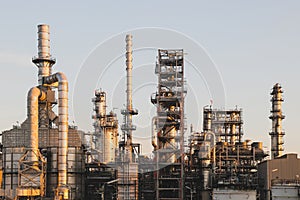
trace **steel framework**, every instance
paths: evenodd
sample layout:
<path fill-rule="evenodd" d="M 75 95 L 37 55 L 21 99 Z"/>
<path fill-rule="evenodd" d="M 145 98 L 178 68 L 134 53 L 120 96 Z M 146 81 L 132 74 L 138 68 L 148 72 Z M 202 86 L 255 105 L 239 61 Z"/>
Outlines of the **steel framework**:
<path fill-rule="evenodd" d="M 152 143 L 155 149 L 156 169 L 155 176 L 156 198 L 157 200 L 168 199 L 184 199 L 184 168 L 183 164 L 184 144 L 184 133 L 185 129 L 184 124 L 184 99 L 186 91 L 185 91 L 184 68 L 184 54 L 182 49 L 176 50 L 166 50 L 158 49 L 158 59 L 155 71 L 158 77 L 158 90 L 151 98 L 151 102 L 157 106 L 157 117 L 154 118 L 155 130 Z"/>

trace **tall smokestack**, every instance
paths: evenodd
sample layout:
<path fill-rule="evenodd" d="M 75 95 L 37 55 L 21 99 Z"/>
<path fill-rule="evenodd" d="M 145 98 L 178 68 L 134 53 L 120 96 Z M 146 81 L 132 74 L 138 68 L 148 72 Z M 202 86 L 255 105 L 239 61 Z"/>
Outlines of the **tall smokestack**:
<path fill-rule="evenodd" d="M 124 115 L 124 123 L 121 128 L 124 134 L 125 143 L 125 147 L 124 147 L 126 155 L 128 161 L 131 162 L 133 157 L 132 152 L 132 131 L 136 129 L 136 128 L 132 123 L 132 116 L 134 115 L 138 115 L 137 110 L 133 109 L 132 102 L 132 36 L 130 35 L 126 35 L 126 67 L 127 77 L 126 82 L 127 80 L 126 87 L 127 85 L 126 93 L 127 101 L 125 110 L 122 110 L 122 114 Z"/>
<path fill-rule="evenodd" d="M 271 116 L 269 117 L 272 121 L 272 132 L 268 133 L 271 137 L 271 159 L 273 159 L 277 157 L 282 155 L 283 150 L 283 143 L 284 145 L 283 137 L 285 134 L 282 130 L 282 121 L 285 117 L 282 113 L 282 104 L 283 100 L 282 95 L 283 91 L 281 85 L 277 82 L 273 87 L 271 94 L 272 96 L 272 100 L 271 98 L 272 105 Z"/>
<path fill-rule="evenodd" d="M 39 26 L 38 24 L 38 56 L 33 57 L 32 61 L 38 68 L 38 81 L 39 85 L 42 85 L 42 78 L 51 75 L 52 71 L 52 67 L 55 63 L 56 61 L 55 59 L 51 57 L 50 50 L 50 38 L 49 25 L 44 24 L 40 24 Z"/>
<path fill-rule="evenodd" d="M 126 35 L 126 58 L 127 82 L 127 108 L 128 110 L 132 110 L 132 35 Z"/>
<path fill-rule="evenodd" d="M 132 35 L 126 35 L 126 59 L 127 83 L 127 111 L 129 112 L 127 116 L 127 119 L 128 127 L 132 127 L 132 116 L 133 115 L 129 114 L 132 109 Z M 132 161 L 132 130 L 130 129 L 128 129 L 126 145 L 126 149 L 128 152 L 128 156 L 130 161 Z"/>
<path fill-rule="evenodd" d="M 127 80 L 126 87 L 127 85 L 126 94 L 127 100 L 126 105 L 126 109 L 122 110 L 121 113 L 124 117 L 124 122 L 121 127 L 123 134 L 122 140 L 124 140 L 120 142 L 121 151 L 125 152 L 121 158 L 122 162 L 123 162 L 118 170 L 118 178 L 120 179 L 118 183 L 118 199 L 122 200 L 129 199 L 136 199 L 138 192 L 138 165 L 133 159 L 132 132 L 137 129 L 132 123 L 132 116 L 138 114 L 137 110 L 133 109 L 132 102 L 132 35 L 126 35 L 126 64 Z"/>

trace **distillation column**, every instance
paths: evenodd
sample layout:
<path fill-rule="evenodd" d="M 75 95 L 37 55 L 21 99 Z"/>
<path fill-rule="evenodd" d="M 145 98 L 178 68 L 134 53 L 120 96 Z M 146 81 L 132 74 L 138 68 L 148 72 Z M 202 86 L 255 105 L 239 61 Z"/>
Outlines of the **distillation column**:
<path fill-rule="evenodd" d="M 283 91 L 281 85 L 277 82 L 273 87 L 271 94 L 272 96 L 272 100 L 271 98 L 272 105 L 271 116 L 269 117 L 272 121 L 272 132 L 268 133 L 271 137 L 271 159 L 273 159 L 277 157 L 282 155 L 284 149 L 283 146 L 284 142 L 282 137 L 286 134 L 282 131 L 282 121 L 285 117 L 282 113 L 282 104 L 283 100 L 282 95 Z"/>
<path fill-rule="evenodd" d="M 96 158 L 102 163 L 108 164 L 115 161 L 115 156 L 118 144 L 117 145 L 118 139 L 118 123 L 117 119 L 116 114 L 111 111 L 109 114 L 106 114 L 106 92 L 99 90 L 95 90 L 95 96 L 92 100 L 94 104 L 94 108 L 95 114 L 91 117 L 93 117 L 94 121 L 93 125 L 95 130 L 93 137 L 94 147 L 96 150 Z"/>
<path fill-rule="evenodd" d="M 132 35 L 126 35 L 126 69 L 127 75 L 126 82 L 127 80 L 126 87 L 126 101 L 127 101 L 126 105 L 126 109 L 122 110 L 121 113 L 124 117 L 124 122 L 121 127 L 122 133 L 123 131 L 122 139 L 119 144 L 120 148 L 120 165 L 118 168 L 118 200 L 132 200 L 138 198 L 138 165 L 135 160 L 135 156 L 133 151 L 132 132 L 137 129 L 132 123 L 132 116 L 138 114 L 138 111 L 135 109 L 133 109 L 132 102 Z"/>

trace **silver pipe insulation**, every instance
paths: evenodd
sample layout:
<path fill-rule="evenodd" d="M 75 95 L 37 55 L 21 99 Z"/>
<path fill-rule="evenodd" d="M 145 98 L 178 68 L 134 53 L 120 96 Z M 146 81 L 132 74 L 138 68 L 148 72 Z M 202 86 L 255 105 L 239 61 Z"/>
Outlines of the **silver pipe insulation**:
<path fill-rule="evenodd" d="M 58 104 L 59 126 L 59 136 L 58 159 L 58 185 L 57 189 L 60 196 L 63 195 L 64 199 L 68 199 L 67 175 L 67 162 L 68 140 L 68 82 L 66 77 L 63 73 L 59 72 L 57 73 L 43 78 L 43 83 L 46 84 L 52 84 L 58 82 Z"/>
<path fill-rule="evenodd" d="M 34 162 L 38 162 L 38 131 L 39 125 L 38 127 L 39 110 L 38 105 L 39 107 L 39 100 L 43 101 L 44 100 L 46 99 L 46 95 L 43 91 L 36 87 L 34 87 L 29 90 L 27 98 L 27 114 L 29 122 L 29 126 L 30 134 L 29 136 L 30 140 L 29 149 L 31 150 L 29 156 L 30 161 Z"/>

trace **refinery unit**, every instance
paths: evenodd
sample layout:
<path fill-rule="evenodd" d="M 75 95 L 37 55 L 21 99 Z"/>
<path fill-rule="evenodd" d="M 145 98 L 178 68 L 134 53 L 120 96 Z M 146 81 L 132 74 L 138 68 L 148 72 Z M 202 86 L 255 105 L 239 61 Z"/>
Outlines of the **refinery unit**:
<path fill-rule="evenodd" d="M 295 154 L 283 154 L 283 138 L 282 121 L 284 117 L 282 112 L 283 92 L 281 85 L 276 83 L 272 89 L 271 96 L 272 109 L 270 118 L 272 122 L 271 141 L 271 151 L 270 155 L 264 150 L 262 142 L 254 142 L 243 139 L 243 113 L 241 108 L 225 109 L 217 109 L 210 105 L 203 107 L 203 121 L 202 130 L 193 130 L 192 124 L 187 131 L 185 111 L 186 86 L 184 49 L 158 49 L 157 61 L 152 71 L 157 75 L 157 91 L 152 94 L 149 100 L 156 109 L 156 115 L 152 118 L 150 135 L 153 140 L 146 145 L 153 145 L 153 158 L 145 157 L 141 151 L 141 144 L 133 142 L 136 129 L 133 118 L 138 116 L 138 110 L 133 107 L 132 88 L 132 35 L 126 35 L 126 98 L 125 109 L 121 110 L 122 122 L 117 118 L 117 113 L 107 110 L 107 91 L 96 89 L 93 100 L 93 133 L 86 133 L 68 124 L 68 80 L 62 72 L 52 73 L 52 68 L 56 61 L 50 53 L 49 25 L 41 24 L 38 28 L 38 55 L 31 60 L 38 68 L 38 84 L 30 89 L 27 96 L 27 118 L 19 125 L 2 132 L 1 157 L 1 184 L 0 195 L 2 199 L 29 199 L 60 200 L 65 199 L 74 200 L 85 199 L 94 200 L 104 199 L 135 200 L 139 199 L 174 200 L 193 199 L 191 200 L 256 199 L 300 199 L 300 161 Z M 95 88 L 85 88 L 90 91 Z M 91 142 L 86 141 L 87 136 Z"/>

